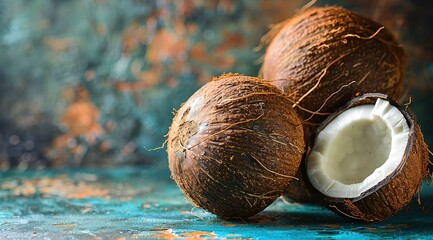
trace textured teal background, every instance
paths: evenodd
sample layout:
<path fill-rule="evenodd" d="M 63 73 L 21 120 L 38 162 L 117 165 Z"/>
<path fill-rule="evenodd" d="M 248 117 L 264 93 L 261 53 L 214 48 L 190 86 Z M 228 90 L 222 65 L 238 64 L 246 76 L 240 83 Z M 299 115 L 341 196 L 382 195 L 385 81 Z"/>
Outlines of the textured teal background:
<path fill-rule="evenodd" d="M 209 1 L 197 0 L 176 1 L 172 0 L 87 0 L 67 1 L 45 0 L 6 0 L 0 2 L 0 169 L 17 168 L 21 169 L 55 167 L 112 166 L 130 164 L 141 164 L 150 165 L 167 162 L 165 151 L 147 151 L 144 147 L 151 148 L 161 146 L 172 119 L 172 112 L 197 89 L 212 78 L 226 72 L 235 72 L 247 75 L 258 75 L 263 48 L 256 50 L 261 38 L 268 30 L 269 25 L 283 20 L 292 15 L 305 4 L 305 0 L 257 0 L 249 1 L 213 0 Z M 316 5 L 338 4 L 368 16 L 384 24 L 397 35 L 406 49 L 409 59 L 406 76 L 411 87 L 412 107 L 422 128 L 428 143 L 433 144 L 433 116 L 431 112 L 433 104 L 433 38 L 430 24 L 433 20 L 432 2 L 424 0 L 410 1 L 397 0 L 389 1 L 363 1 L 359 0 L 335 1 L 318 1 Z M 410 101 L 406 97 L 402 103 Z"/>

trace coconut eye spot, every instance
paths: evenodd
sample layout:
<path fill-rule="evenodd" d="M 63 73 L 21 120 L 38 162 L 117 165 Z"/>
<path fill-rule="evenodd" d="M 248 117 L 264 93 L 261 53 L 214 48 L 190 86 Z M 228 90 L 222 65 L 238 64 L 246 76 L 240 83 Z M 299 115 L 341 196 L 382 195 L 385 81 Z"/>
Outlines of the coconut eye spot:
<path fill-rule="evenodd" d="M 344 184 L 349 184 L 360 183 L 367 177 L 373 173 L 375 169 L 383 165 L 388 158 L 390 153 L 392 136 L 391 131 L 384 121 L 377 116 L 372 119 L 366 119 L 354 121 L 337 133 L 325 155 L 324 169 L 330 177 Z"/>
<path fill-rule="evenodd" d="M 355 198 L 375 187 L 398 169 L 404 157 L 404 153 L 409 140 L 409 127 L 406 119 L 397 107 L 391 106 L 387 100 L 378 99 L 375 104 L 369 104 L 357 106 L 344 111 L 325 126 L 317 136 L 312 150 L 307 159 L 307 175 L 313 187 L 326 196 L 338 198 Z"/>

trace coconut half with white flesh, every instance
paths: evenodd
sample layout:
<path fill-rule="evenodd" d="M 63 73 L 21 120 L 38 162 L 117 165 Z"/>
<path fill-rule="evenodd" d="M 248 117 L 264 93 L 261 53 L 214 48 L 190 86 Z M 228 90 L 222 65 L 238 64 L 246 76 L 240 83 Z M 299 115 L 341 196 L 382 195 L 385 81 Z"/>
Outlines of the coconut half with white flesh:
<path fill-rule="evenodd" d="M 351 101 L 344 107 L 329 117 L 317 130 L 313 145 L 306 158 L 305 168 L 307 177 L 313 188 L 323 195 L 326 202 L 330 208 L 343 215 L 365 221 L 380 221 L 392 215 L 409 203 L 414 195 L 418 190 L 423 178 L 428 174 L 428 151 L 419 127 L 403 108 L 394 101 L 383 94 L 367 94 Z"/>

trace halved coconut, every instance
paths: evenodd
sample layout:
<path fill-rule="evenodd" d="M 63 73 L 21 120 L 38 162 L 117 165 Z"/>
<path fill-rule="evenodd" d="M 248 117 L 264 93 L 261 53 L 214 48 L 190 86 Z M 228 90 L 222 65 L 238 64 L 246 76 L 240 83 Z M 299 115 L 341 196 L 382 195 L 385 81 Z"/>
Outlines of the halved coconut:
<path fill-rule="evenodd" d="M 405 111 L 395 102 L 383 94 L 366 94 L 352 101 L 346 106 L 328 118 L 317 130 L 313 146 L 306 159 L 306 173 L 312 186 L 323 195 L 330 208 L 349 217 L 366 221 L 379 221 L 394 214 L 403 207 L 409 203 L 421 184 L 422 180 L 428 173 L 428 152 L 420 129 Z"/>

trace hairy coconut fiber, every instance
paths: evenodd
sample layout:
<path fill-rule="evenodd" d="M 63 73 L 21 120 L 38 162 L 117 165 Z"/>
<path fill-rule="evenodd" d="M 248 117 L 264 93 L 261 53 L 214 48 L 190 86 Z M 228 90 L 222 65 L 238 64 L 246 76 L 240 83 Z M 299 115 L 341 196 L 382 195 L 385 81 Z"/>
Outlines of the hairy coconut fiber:
<path fill-rule="evenodd" d="M 308 125 L 316 126 L 330 114 L 353 98 L 364 93 L 375 92 L 387 94 L 394 99 L 398 99 L 402 91 L 404 80 L 405 53 L 396 38 L 382 25 L 370 19 L 340 7 L 330 6 L 308 9 L 277 25 L 262 40 L 270 43 L 265 54 L 262 69 L 263 78 L 269 81 L 287 94 L 290 98 L 301 118 Z M 312 129 L 303 131 L 312 133 Z"/>
<path fill-rule="evenodd" d="M 288 99 L 275 87 L 257 78 L 231 74 L 224 75 L 209 82 L 196 92 L 179 110 L 173 120 L 168 136 L 168 149 L 169 166 L 173 178 L 183 192 L 193 204 L 217 215 L 223 218 L 247 218 L 261 211 L 269 205 L 283 193 L 293 179 L 299 167 L 304 148 L 302 125 Z"/>
<path fill-rule="evenodd" d="M 419 189 L 423 179 L 428 175 L 428 151 L 421 132 L 420 128 L 403 108 L 397 103 L 387 96 L 382 94 L 366 94 L 353 100 L 328 118 L 317 130 L 317 134 L 341 113 L 353 107 L 368 104 L 374 104 L 378 98 L 383 99 L 389 102 L 391 106 L 396 107 L 403 115 L 407 123 L 409 130 L 407 143 L 400 163 L 396 169 L 373 187 L 362 193 L 359 197 L 353 198 L 334 198 L 322 195 L 328 207 L 339 214 L 355 219 L 370 222 L 383 220 L 388 217 L 393 215 L 409 203 Z"/>

